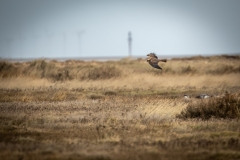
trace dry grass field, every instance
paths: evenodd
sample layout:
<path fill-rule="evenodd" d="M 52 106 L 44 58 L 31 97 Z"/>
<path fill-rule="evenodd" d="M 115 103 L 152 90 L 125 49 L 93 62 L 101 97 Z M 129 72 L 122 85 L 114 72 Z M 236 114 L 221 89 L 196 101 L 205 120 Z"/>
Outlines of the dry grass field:
<path fill-rule="evenodd" d="M 159 159 L 163 160 L 168 159 L 207 159 L 211 160 L 240 159 L 240 56 L 231 56 L 195 57 L 170 60 L 166 63 L 160 63 L 163 71 L 152 68 L 144 59 L 132 60 L 127 58 L 117 61 L 109 61 L 103 62 L 93 61 L 89 62 L 70 60 L 62 62 L 41 59 L 29 62 L 14 62 L 0 61 L 0 159 L 14 159 L 18 160 L 39 159 L 86 159 L 90 160 L 121 159 L 137 160 L 144 159 L 152 160 Z M 211 96 L 206 99 L 197 99 L 196 96 L 203 93 Z M 183 98 L 187 94 L 192 98 Z"/>

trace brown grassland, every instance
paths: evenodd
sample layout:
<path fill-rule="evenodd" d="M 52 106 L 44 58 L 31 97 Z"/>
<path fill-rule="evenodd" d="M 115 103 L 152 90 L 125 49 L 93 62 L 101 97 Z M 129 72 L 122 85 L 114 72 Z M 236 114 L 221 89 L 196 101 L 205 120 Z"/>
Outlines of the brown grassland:
<path fill-rule="evenodd" d="M 240 56 L 230 56 L 195 57 L 170 60 L 166 63 L 160 63 L 163 70 L 154 69 L 143 59 L 132 60 L 127 58 L 117 61 L 109 61 L 103 62 L 93 61 L 89 62 L 72 60 L 62 62 L 53 60 L 40 59 L 28 62 L 14 62 L 0 61 L 0 159 L 17 159 L 21 160 L 36 159 L 87 159 L 91 160 L 120 159 L 137 159 L 160 160 L 169 159 L 217 159 L 221 160 L 230 159 L 240 159 Z M 203 93 L 211 95 L 211 99 L 197 99 L 196 96 Z M 182 96 L 186 94 L 192 97 L 187 99 Z"/>

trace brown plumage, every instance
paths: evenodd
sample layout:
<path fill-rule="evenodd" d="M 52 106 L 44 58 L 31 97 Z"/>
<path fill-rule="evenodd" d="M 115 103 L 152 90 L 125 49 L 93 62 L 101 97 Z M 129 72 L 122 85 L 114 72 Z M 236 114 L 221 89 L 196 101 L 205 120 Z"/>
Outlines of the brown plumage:
<path fill-rule="evenodd" d="M 150 57 L 156 58 L 158 59 L 158 58 L 155 53 L 150 53 L 146 55 Z"/>
<path fill-rule="evenodd" d="M 167 60 L 165 59 L 158 59 L 158 58 L 155 53 L 150 53 L 146 56 L 150 56 L 149 57 L 147 60 L 148 63 L 153 67 L 157 69 L 161 69 L 162 71 L 162 69 L 158 64 L 158 62 L 167 62 Z"/>

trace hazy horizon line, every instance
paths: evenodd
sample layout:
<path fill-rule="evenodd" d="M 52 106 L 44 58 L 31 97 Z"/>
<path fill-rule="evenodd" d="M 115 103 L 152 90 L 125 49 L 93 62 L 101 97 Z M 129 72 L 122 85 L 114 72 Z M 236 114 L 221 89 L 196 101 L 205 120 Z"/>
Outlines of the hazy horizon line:
<path fill-rule="evenodd" d="M 99 61 L 117 60 L 120 60 L 126 58 L 134 59 L 143 58 L 143 59 L 147 57 L 148 56 L 142 56 L 138 55 L 134 56 L 133 55 L 131 56 L 79 56 L 61 57 L 43 57 L 45 56 L 39 57 L 23 57 L 25 58 L 19 57 L 0 57 L 0 60 L 15 61 L 30 61 L 39 59 L 54 60 L 64 61 L 69 60 L 73 60 L 94 61 L 94 60 Z M 173 55 L 159 55 L 159 58 L 166 58 L 166 59 L 191 57 L 202 56 L 204 57 L 217 56 L 230 55 L 228 56 L 235 55 L 240 55 L 240 53 L 223 53 L 219 54 L 185 54 L 177 55 L 179 54 Z"/>

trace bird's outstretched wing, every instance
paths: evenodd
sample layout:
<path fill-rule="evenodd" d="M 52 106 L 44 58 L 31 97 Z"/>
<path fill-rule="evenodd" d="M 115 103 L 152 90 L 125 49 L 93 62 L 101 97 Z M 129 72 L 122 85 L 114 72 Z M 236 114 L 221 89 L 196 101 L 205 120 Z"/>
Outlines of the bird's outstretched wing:
<path fill-rule="evenodd" d="M 151 58 L 147 60 L 150 65 L 155 68 L 159 69 L 163 70 L 162 69 L 158 64 L 159 60 L 155 58 Z"/>
<path fill-rule="evenodd" d="M 157 69 L 161 69 L 162 71 L 162 68 L 157 64 L 151 64 L 149 63 L 151 66 Z"/>

